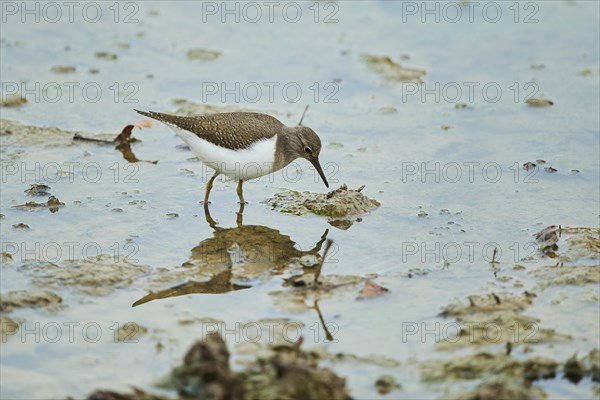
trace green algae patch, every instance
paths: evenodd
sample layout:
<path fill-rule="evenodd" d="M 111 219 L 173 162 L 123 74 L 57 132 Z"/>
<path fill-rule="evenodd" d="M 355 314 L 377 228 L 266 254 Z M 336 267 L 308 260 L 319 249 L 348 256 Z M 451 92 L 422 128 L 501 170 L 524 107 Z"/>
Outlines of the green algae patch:
<path fill-rule="evenodd" d="M 88 132 L 64 130 L 56 127 L 50 127 L 27 125 L 17 122 L 4 119 L 0 119 L 0 137 L 2 140 L 2 145 L 7 147 L 13 144 L 17 144 L 23 147 L 44 144 L 49 147 L 64 146 L 73 146 L 79 144 L 92 142 L 98 144 L 107 144 L 114 145 L 119 143 L 115 141 L 116 133 L 108 133 L 92 134 Z M 14 160 L 19 158 L 20 150 L 18 150 L 8 156 Z M 134 142 L 139 140 L 132 138 L 127 142 Z"/>
<path fill-rule="evenodd" d="M 581 259 L 600 260 L 600 229 L 596 228 L 579 227 L 575 228 L 563 228 L 562 233 L 566 238 L 567 252 L 561 255 L 560 261 L 567 262 L 577 261 Z"/>
<path fill-rule="evenodd" d="M 4 119 L 0 119 L 0 137 L 5 137 L 19 143 L 19 144 L 24 146 L 50 142 L 57 143 L 69 144 L 73 136 L 76 132 L 63 130 L 55 127 L 41 127 L 23 124 Z"/>
<path fill-rule="evenodd" d="M 331 225 L 345 230 L 349 228 L 358 217 L 367 213 L 380 206 L 379 202 L 369 198 L 361 193 L 362 187 L 356 190 L 350 189 L 344 184 L 338 188 L 326 194 L 321 193 L 299 192 L 289 190 L 285 192 L 275 194 L 272 198 L 266 200 L 264 203 L 270 206 L 274 210 L 281 212 L 299 216 L 309 214 L 313 214 L 326 217 Z"/>
<path fill-rule="evenodd" d="M 536 236 L 540 245 L 540 250 L 547 257 L 556 261 L 554 265 L 542 267 L 529 271 L 529 275 L 537 279 L 537 288 L 545 289 L 551 286 L 582 286 L 588 284 L 600 284 L 600 268 L 597 262 L 600 258 L 600 230 L 596 228 L 574 227 L 557 228 L 553 226 L 540 231 Z"/>
<path fill-rule="evenodd" d="M 20 328 L 20 324 L 16 321 L 4 315 L 4 314 L 0 313 L 0 339 L 3 344 L 7 343 L 10 337 L 14 336 L 18 332 Z"/>
<path fill-rule="evenodd" d="M 11 263 L 13 260 L 13 258 L 11 254 L 7 252 L 4 252 L 0 253 L 0 258 L 1 256 L 2 263 Z"/>
<path fill-rule="evenodd" d="M 51 68 L 51 72 L 57 74 L 68 74 L 75 73 L 76 71 L 76 67 L 72 66 L 55 66 Z"/>
<path fill-rule="evenodd" d="M 58 264 L 47 262 L 29 262 L 19 267 L 20 271 L 31 277 L 32 283 L 45 288 L 60 289 L 67 287 L 75 288 L 80 293 L 97 296 L 105 296 L 117 289 L 130 286 L 135 279 L 149 273 L 150 267 L 130 263 L 123 259 L 117 259 L 109 255 L 102 255 L 84 260 L 71 260 Z"/>
<path fill-rule="evenodd" d="M 32 184 L 29 189 L 28 189 L 23 192 L 30 196 L 50 196 L 50 192 L 48 191 L 52 188 L 50 186 L 43 184 Z"/>
<path fill-rule="evenodd" d="M 558 264 L 554 266 L 548 266 L 536 269 L 529 272 L 529 275 L 539 280 L 538 287 L 541 289 L 545 289 L 551 286 L 572 285 L 579 286 L 587 284 L 600 283 L 600 267 L 597 265 L 566 266 L 562 264 Z"/>
<path fill-rule="evenodd" d="M 62 302 L 62 298 L 54 293 L 46 290 L 21 290 L 11 291 L 0 295 L 0 312 L 10 312 L 17 308 L 44 308 L 53 311 L 59 310 L 59 306 Z"/>
<path fill-rule="evenodd" d="M 0 107 L 12 108 L 16 108 L 21 106 L 27 103 L 27 102 L 26 98 L 20 95 L 12 95 L 7 97 L 0 100 Z"/>
<path fill-rule="evenodd" d="M 103 51 L 101 52 L 97 52 L 95 53 L 95 57 L 102 59 L 113 61 L 117 60 L 118 58 L 117 54 L 111 52 L 107 52 Z"/>
<path fill-rule="evenodd" d="M 168 397 L 148 393 L 135 387 L 131 393 L 120 393 L 112 391 L 106 390 L 98 390 L 88 396 L 86 400 L 169 400 Z"/>
<path fill-rule="evenodd" d="M 377 392 L 381 395 L 385 395 L 393 391 L 401 388 L 401 386 L 392 376 L 388 375 L 384 375 L 376 380 L 375 385 Z"/>
<path fill-rule="evenodd" d="M 461 357 L 457 357 L 449 361 L 445 362 L 434 361 L 426 362 L 422 365 L 422 380 L 426 382 L 438 382 L 450 380 L 461 380 L 480 379 L 489 374 L 505 375 L 511 379 L 518 380 L 529 383 L 541 379 L 546 379 L 555 377 L 559 364 L 553 360 L 543 357 L 535 357 L 525 361 L 519 361 L 510 356 L 503 353 L 492 353 L 482 352 L 477 354 Z"/>
<path fill-rule="evenodd" d="M 190 49 L 187 53 L 187 59 L 191 61 L 200 60 L 206 61 L 210 61 L 218 59 L 221 55 L 221 53 L 217 51 L 198 48 Z"/>
<path fill-rule="evenodd" d="M 12 208 L 30 211 L 36 211 L 43 208 L 47 208 L 50 212 L 54 213 L 66 205 L 54 196 L 49 196 L 47 202 L 40 202 L 30 201 L 24 204 L 13 206 Z"/>
<path fill-rule="evenodd" d="M 526 292 L 520 295 L 515 295 L 508 293 L 497 294 L 493 293 L 486 296 L 468 296 L 468 303 L 460 302 L 453 303 L 444 308 L 439 316 L 446 317 L 454 317 L 460 326 L 460 330 L 455 336 L 446 338 L 437 343 L 437 349 L 442 350 L 455 350 L 463 347 L 496 345 L 510 342 L 510 346 L 518 344 L 531 344 L 549 342 L 560 342 L 572 340 L 570 336 L 557 333 L 552 329 L 544 329 L 539 327 L 539 319 L 524 315 L 522 311 L 532 304 L 532 300 L 536 295 Z"/>
<path fill-rule="evenodd" d="M 540 108 L 552 106 L 554 105 L 554 102 L 548 99 L 542 98 L 533 98 L 526 100 L 526 102 L 525 102 L 529 107 Z"/>
<path fill-rule="evenodd" d="M 119 326 L 119 329 L 115 333 L 114 337 L 118 342 L 131 343 L 137 343 L 140 337 L 144 336 L 148 332 L 148 328 L 145 327 L 134 322 L 128 322 Z"/>
<path fill-rule="evenodd" d="M 407 67 L 393 61 L 390 57 L 366 54 L 362 54 L 362 59 L 371 70 L 379 75 L 383 80 L 391 82 L 410 82 L 423 83 L 423 78 L 426 75 L 426 71 L 422 69 Z"/>
<path fill-rule="evenodd" d="M 428 361 L 421 364 L 421 378 L 423 382 L 430 384 L 447 384 L 463 381 L 471 381 L 476 380 L 480 383 L 466 392 L 450 395 L 446 393 L 445 397 L 453 399 L 471 400 L 513 399 L 540 399 L 547 398 L 547 394 L 539 387 L 533 384 L 537 381 L 560 378 L 564 378 L 576 384 L 582 379 L 588 377 L 594 382 L 600 382 L 600 350 L 596 347 L 583 357 L 579 358 L 575 355 L 565 362 L 558 362 L 550 358 L 537 356 L 522 360 L 511 357 L 510 354 L 482 352 L 457 358 L 442 362 L 435 360 Z"/>
<path fill-rule="evenodd" d="M 534 357 L 523 361 L 517 360 L 502 353 L 488 353 L 484 352 L 462 357 L 458 357 L 446 362 L 432 361 L 426 362 L 421 366 L 422 380 L 427 383 L 446 383 L 463 380 L 482 380 L 472 391 L 448 397 L 455 399 L 488 399 L 505 398 L 534 399 L 545 398 L 546 396 L 543 390 L 531 383 L 539 380 L 555 378 L 559 367 L 558 363 L 553 360 L 543 357 Z"/>

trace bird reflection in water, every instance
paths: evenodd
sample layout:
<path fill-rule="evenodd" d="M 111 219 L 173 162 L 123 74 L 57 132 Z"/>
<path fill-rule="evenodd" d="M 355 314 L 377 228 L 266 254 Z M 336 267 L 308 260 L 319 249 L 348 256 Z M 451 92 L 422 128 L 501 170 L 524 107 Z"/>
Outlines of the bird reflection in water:
<path fill-rule="evenodd" d="M 245 204 L 241 204 L 237 214 L 236 227 L 230 228 L 219 227 L 210 214 L 208 204 L 204 204 L 204 211 L 207 223 L 214 231 L 214 236 L 204 240 L 191 250 L 191 257 L 183 266 L 187 268 L 196 268 L 204 275 L 208 274 L 211 278 L 202 282 L 191 280 L 177 286 L 156 292 L 152 292 L 133 303 L 133 307 L 155 300 L 191 294 L 220 294 L 251 287 L 252 280 L 263 278 L 282 273 L 290 263 L 305 256 L 313 256 L 317 263 L 320 259 L 319 252 L 329 232 L 328 228 L 313 248 L 307 251 L 299 250 L 295 247 L 296 243 L 288 236 L 282 234 L 277 230 L 262 225 L 243 225 L 243 213 Z"/>

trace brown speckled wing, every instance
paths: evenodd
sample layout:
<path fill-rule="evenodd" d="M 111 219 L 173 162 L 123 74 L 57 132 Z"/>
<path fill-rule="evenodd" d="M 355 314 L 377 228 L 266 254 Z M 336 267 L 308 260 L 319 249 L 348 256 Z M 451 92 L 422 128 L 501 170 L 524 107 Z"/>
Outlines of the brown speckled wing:
<path fill-rule="evenodd" d="M 172 115 L 155 112 L 147 112 L 136 110 L 140 114 L 193 133 L 215 145 L 235 150 L 248 148 L 256 141 L 271 138 L 281 131 L 284 126 L 279 120 L 266 114 L 242 112 L 223 113 L 203 116 L 195 116 L 189 117 Z"/>

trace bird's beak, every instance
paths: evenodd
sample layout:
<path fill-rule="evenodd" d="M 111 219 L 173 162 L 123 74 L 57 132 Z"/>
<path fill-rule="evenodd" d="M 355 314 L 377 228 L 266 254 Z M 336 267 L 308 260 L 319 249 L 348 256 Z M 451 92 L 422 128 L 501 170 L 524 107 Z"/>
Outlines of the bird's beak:
<path fill-rule="evenodd" d="M 315 161 L 311 161 L 313 165 L 319 174 L 323 181 L 326 187 L 329 188 L 329 185 L 326 178 L 319 161 L 318 159 L 313 160 Z"/>

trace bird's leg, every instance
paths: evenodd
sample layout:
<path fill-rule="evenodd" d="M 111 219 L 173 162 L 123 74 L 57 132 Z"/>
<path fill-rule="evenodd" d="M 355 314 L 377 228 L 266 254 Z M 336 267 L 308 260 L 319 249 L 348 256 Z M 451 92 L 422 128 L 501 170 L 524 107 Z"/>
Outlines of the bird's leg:
<path fill-rule="evenodd" d="M 314 279 L 314 284 L 319 284 L 318 280 L 321 273 L 322 268 L 329 250 L 333 243 L 333 239 L 327 239 L 326 243 L 325 244 L 325 248 L 320 263 L 317 268 Z"/>
<path fill-rule="evenodd" d="M 318 300 L 315 300 L 312 308 L 316 310 L 318 314 L 319 319 L 323 328 L 325 332 L 326 340 L 331 341 L 335 340 L 333 336 L 328 329 L 327 324 L 324 319 L 318 304 Z"/>
<path fill-rule="evenodd" d="M 208 202 L 210 191 L 212 190 L 213 184 L 214 181 L 219 174 L 219 172 L 215 172 L 215 173 L 210 179 L 207 184 L 205 193 L 204 202 L 205 206 L 206 205 L 210 202 Z"/>
<path fill-rule="evenodd" d="M 245 202 L 243 195 L 242 184 L 243 186 L 243 180 L 239 180 L 237 187 L 237 193 L 240 200 L 240 204 L 247 204 L 247 202 Z"/>
<path fill-rule="evenodd" d="M 216 221 L 211 217 L 208 205 L 208 203 L 204 203 L 203 208 L 204 206 L 205 217 L 207 222 L 211 228 L 216 229 Z"/>
<path fill-rule="evenodd" d="M 305 254 L 312 254 L 320 252 L 322 246 L 326 239 L 329 232 L 329 229 L 326 229 L 324 233 L 321 237 L 320 239 L 312 249 L 307 251 Z"/>
<path fill-rule="evenodd" d="M 243 224 L 243 215 L 245 204 L 246 203 L 241 202 L 240 205 L 237 215 L 236 222 L 238 227 L 241 227 Z"/>

